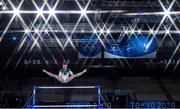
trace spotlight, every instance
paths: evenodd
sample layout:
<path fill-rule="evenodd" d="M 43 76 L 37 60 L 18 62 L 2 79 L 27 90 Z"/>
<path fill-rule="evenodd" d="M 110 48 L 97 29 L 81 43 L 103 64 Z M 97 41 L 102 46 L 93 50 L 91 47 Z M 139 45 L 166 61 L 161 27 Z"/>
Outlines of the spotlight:
<path fill-rule="evenodd" d="M 19 9 L 14 9 L 14 15 L 18 16 L 19 14 Z"/>
<path fill-rule="evenodd" d="M 2 6 L 3 2 L 1 0 L 0 2 L 0 6 Z"/>
<path fill-rule="evenodd" d="M 132 28 L 131 33 L 134 34 L 135 32 L 134 28 L 133 30 Z"/>
<path fill-rule="evenodd" d="M 81 9 L 81 14 L 84 15 L 86 15 L 86 10 L 84 8 L 82 11 Z"/>
<path fill-rule="evenodd" d="M 42 9 L 38 9 L 37 14 L 39 15 L 37 16 L 42 16 L 43 14 L 43 13 Z"/>
<path fill-rule="evenodd" d="M 97 30 L 95 29 L 94 28 L 93 33 L 97 33 Z"/>
<path fill-rule="evenodd" d="M 129 32 L 126 30 L 123 32 L 126 34 Z"/>
<path fill-rule="evenodd" d="M 14 35 L 12 39 L 15 41 L 17 39 Z"/>
<path fill-rule="evenodd" d="M 50 15 L 53 16 L 55 15 L 55 10 L 54 9 L 50 9 L 49 12 Z"/>
<path fill-rule="evenodd" d="M 107 33 L 107 34 L 111 34 L 109 33 L 111 32 L 108 28 Z"/>
<path fill-rule="evenodd" d="M 167 9 L 164 13 L 165 16 L 169 16 L 170 14 L 170 13 Z"/>
<path fill-rule="evenodd" d="M 139 35 L 141 32 L 141 30 L 138 30 Z"/>
<path fill-rule="evenodd" d="M 150 28 L 150 32 L 152 35 L 154 31 L 151 29 Z"/>
<path fill-rule="evenodd" d="M 103 34 L 104 32 L 104 30 L 102 29 L 100 29 L 100 33 Z"/>
<path fill-rule="evenodd" d="M 171 32 L 168 30 L 166 30 L 166 34 L 169 34 Z"/>
<path fill-rule="evenodd" d="M 26 28 L 25 33 L 29 33 L 29 29 L 27 29 Z"/>
<path fill-rule="evenodd" d="M 81 33 L 84 33 L 84 30 L 81 30 Z"/>
<path fill-rule="evenodd" d="M 45 33 L 48 33 L 48 31 L 49 30 L 45 29 Z"/>
<path fill-rule="evenodd" d="M 4 7 L 3 5 L 2 10 L 6 10 L 7 9 L 5 5 Z"/>
<path fill-rule="evenodd" d="M 40 31 L 37 29 L 35 29 L 35 33 L 38 33 Z"/>

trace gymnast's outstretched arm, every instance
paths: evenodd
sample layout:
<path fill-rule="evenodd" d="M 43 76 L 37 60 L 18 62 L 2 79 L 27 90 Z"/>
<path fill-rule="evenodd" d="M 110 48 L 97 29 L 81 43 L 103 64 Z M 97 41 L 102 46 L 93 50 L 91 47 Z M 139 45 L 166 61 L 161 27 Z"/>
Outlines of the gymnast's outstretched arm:
<path fill-rule="evenodd" d="M 54 74 L 43 69 L 43 72 L 47 74 L 47 75 L 56 79 L 62 83 L 64 83 L 64 79 L 60 76 Z"/>
<path fill-rule="evenodd" d="M 65 82 L 67 83 L 74 79 L 75 78 L 76 78 L 82 75 L 87 72 L 87 69 L 84 69 L 83 71 L 76 74 L 74 74 L 66 79 Z"/>

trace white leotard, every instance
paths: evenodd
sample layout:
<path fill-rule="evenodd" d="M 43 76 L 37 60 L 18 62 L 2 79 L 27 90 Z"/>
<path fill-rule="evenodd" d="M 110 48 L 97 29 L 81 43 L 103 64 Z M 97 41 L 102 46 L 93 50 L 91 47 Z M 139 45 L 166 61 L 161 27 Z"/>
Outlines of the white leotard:
<path fill-rule="evenodd" d="M 63 78 L 64 82 L 65 82 L 67 78 L 71 75 L 73 75 L 73 72 L 69 69 L 65 70 L 61 69 L 59 72 L 59 76 L 61 76 Z"/>

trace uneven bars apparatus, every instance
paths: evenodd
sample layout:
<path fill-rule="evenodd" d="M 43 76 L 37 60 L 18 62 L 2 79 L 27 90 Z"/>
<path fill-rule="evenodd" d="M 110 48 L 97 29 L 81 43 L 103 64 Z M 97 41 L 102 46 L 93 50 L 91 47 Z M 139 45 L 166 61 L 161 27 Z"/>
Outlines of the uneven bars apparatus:
<path fill-rule="evenodd" d="M 49 107 L 95 107 L 97 106 L 98 109 L 102 108 L 101 107 L 101 103 L 100 99 L 101 95 L 100 86 L 33 86 L 33 94 L 32 107 L 34 108 Z M 86 89 L 91 89 L 95 88 L 97 89 L 97 93 L 98 105 L 40 105 L 36 105 L 36 90 L 39 89 L 69 89 L 67 88 L 71 88 Z"/>

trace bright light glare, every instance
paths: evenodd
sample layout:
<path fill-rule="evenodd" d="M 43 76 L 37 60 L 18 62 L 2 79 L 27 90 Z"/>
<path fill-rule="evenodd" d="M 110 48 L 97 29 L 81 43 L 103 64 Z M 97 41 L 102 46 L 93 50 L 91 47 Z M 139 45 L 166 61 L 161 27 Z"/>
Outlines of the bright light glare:
<path fill-rule="evenodd" d="M 97 30 L 95 29 L 94 28 L 93 33 L 97 33 Z"/>
<path fill-rule="evenodd" d="M 42 9 L 38 9 L 37 14 L 39 15 L 37 16 L 42 16 L 43 14 L 43 13 Z"/>
<path fill-rule="evenodd" d="M 100 29 L 100 33 L 103 34 L 104 32 L 104 30 L 102 29 Z"/>
<path fill-rule="evenodd" d="M 25 33 L 29 33 L 30 32 L 28 28 L 27 30 L 26 28 Z"/>
<path fill-rule="evenodd" d="M 171 32 L 168 30 L 166 30 L 166 34 L 169 34 Z"/>
<path fill-rule="evenodd" d="M 48 31 L 49 30 L 45 29 L 45 33 L 48 33 Z"/>
<path fill-rule="evenodd" d="M 134 34 L 135 32 L 134 28 L 133 30 L 132 28 L 131 33 Z"/>
<path fill-rule="evenodd" d="M 35 29 L 35 33 L 38 33 L 40 31 L 37 29 Z"/>
<path fill-rule="evenodd" d="M 16 40 L 16 37 L 13 37 L 13 40 Z"/>
<path fill-rule="evenodd" d="M 124 31 L 126 35 L 128 32 L 127 30 Z"/>
<path fill-rule="evenodd" d="M 84 33 L 84 30 L 81 30 L 81 33 Z"/>
<path fill-rule="evenodd" d="M 15 16 L 19 15 L 20 11 L 19 13 L 19 9 L 14 9 L 14 15 L 17 15 Z"/>
<path fill-rule="evenodd" d="M 86 10 L 84 8 L 82 11 L 81 9 L 81 14 L 84 15 L 86 15 Z"/>
<path fill-rule="evenodd" d="M 50 9 L 49 12 L 50 15 L 53 16 L 55 15 L 55 10 L 54 9 Z"/>
<path fill-rule="evenodd" d="M 152 28 L 150 31 L 151 35 L 153 32 Z"/>
<path fill-rule="evenodd" d="M 164 13 L 165 16 L 169 16 L 170 14 L 170 13 L 167 9 Z"/>
<path fill-rule="evenodd" d="M 108 29 L 107 32 L 109 35 L 111 31 Z"/>
<path fill-rule="evenodd" d="M 6 6 L 4 6 L 3 5 L 2 10 L 6 10 Z"/>

